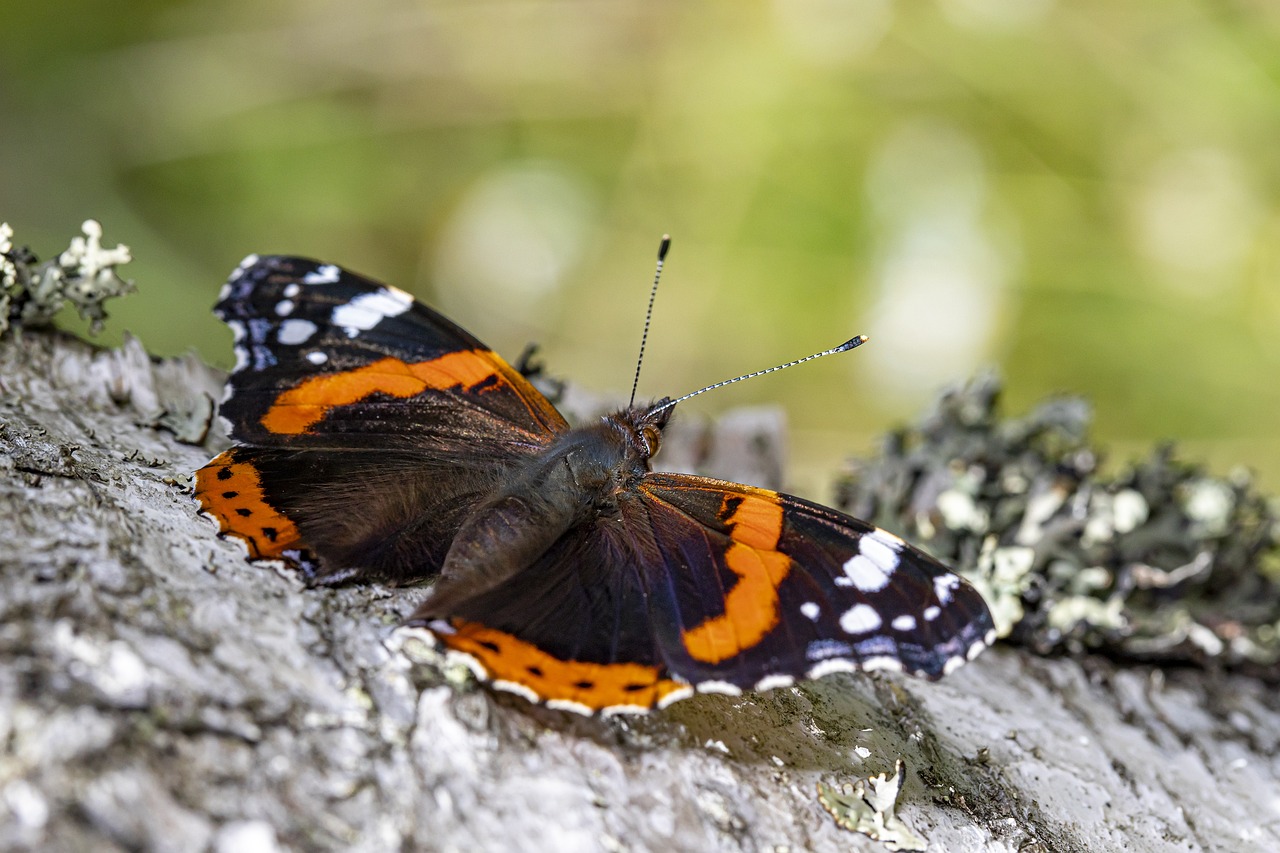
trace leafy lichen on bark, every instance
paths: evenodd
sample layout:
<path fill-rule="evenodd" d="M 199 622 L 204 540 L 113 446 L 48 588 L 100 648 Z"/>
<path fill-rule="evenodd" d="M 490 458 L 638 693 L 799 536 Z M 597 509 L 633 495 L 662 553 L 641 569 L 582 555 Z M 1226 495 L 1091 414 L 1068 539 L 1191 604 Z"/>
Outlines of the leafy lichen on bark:
<path fill-rule="evenodd" d="M 1126 658 L 1235 668 L 1274 682 L 1280 677 L 1280 512 L 1243 471 L 1222 479 L 1177 458 L 1171 446 L 1161 446 L 1115 475 L 1101 470 L 1102 451 L 1088 443 L 1089 406 L 1080 399 L 1053 399 L 1023 417 L 1001 417 L 998 408 L 1000 382 L 989 374 L 945 393 L 917 425 L 894 432 L 876 459 L 857 461 L 842 482 L 840 504 L 848 511 L 897 529 L 960 567 L 985 592 L 1003 636 L 1041 652 L 1100 652 Z"/>
<path fill-rule="evenodd" d="M 9 223 L 0 223 L 0 336 L 8 331 L 11 325 L 30 328 L 46 328 L 65 305 L 73 305 L 82 317 L 89 320 L 94 334 L 101 329 L 106 317 L 104 302 L 134 291 L 133 283 L 120 277 L 115 269 L 132 260 L 128 247 L 120 244 L 111 249 L 102 245 L 102 226 L 96 220 L 86 220 L 82 225 L 82 235 L 73 238 L 68 248 L 52 260 L 41 263 L 29 247 L 15 245 L 12 241 L 14 233 Z"/>

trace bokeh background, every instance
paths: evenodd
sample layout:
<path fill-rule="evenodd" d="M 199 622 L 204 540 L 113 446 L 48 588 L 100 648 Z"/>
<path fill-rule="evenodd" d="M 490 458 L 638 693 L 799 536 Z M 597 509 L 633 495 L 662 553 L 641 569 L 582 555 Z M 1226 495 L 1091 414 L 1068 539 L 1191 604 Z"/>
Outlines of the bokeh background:
<path fill-rule="evenodd" d="M 790 413 L 797 489 L 822 497 L 819 474 L 913 413 L 942 385 L 995 365 L 1007 379 L 1006 407 L 1017 412 L 1053 391 L 1087 394 L 1116 463 L 1167 437 L 1219 471 L 1246 464 L 1274 491 L 1280 485 L 1280 5 L 1265 0 L 779 0 L 759 2 L 421 0 L 37 2 L 4 1 L 0 38 L 0 214 L 43 258 L 60 250 L 86 216 L 103 221 L 106 241 L 132 246 L 140 294 L 115 303 L 105 341 L 129 329 L 158 355 L 195 348 L 215 363 L 230 365 L 230 337 L 208 310 L 225 276 L 247 252 L 292 252 L 333 261 L 415 291 L 512 359 L 530 339 L 540 343 L 551 370 L 592 388 L 624 392 L 629 385 L 656 244 L 664 231 L 675 237 L 641 386 L 643 395 L 674 394 L 870 333 L 868 348 L 700 398 L 701 411 L 779 400 Z"/>

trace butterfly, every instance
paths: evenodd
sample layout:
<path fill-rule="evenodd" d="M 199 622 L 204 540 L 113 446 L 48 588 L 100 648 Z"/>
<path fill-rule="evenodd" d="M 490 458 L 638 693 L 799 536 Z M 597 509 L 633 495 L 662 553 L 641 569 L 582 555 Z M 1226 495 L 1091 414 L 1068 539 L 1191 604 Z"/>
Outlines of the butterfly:
<path fill-rule="evenodd" d="M 937 679 L 976 655 L 994 639 L 993 621 L 981 596 L 959 575 L 893 534 L 816 503 L 771 490 L 705 477 L 651 470 L 675 404 L 669 399 L 629 407 L 573 428 L 524 375 L 466 331 L 404 292 L 329 264 L 295 257 L 251 256 L 232 274 L 214 310 L 234 330 L 237 361 L 219 410 L 236 444 L 197 472 L 196 498 L 224 535 L 243 542 L 253 560 L 284 560 L 317 586 L 372 581 L 401 585 L 434 580 L 430 593 L 406 623 L 427 628 L 444 648 L 461 654 L 484 681 L 550 707 L 588 714 L 648 711 L 700 692 L 766 690 L 842 671 L 889 669 Z"/>

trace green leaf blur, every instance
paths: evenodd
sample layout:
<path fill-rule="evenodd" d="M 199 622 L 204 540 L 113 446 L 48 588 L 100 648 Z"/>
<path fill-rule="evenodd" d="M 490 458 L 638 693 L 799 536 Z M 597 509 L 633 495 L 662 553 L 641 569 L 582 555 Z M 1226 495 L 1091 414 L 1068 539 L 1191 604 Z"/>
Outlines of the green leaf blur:
<path fill-rule="evenodd" d="M 859 332 L 873 340 L 858 352 L 730 388 L 689 404 L 705 410 L 778 400 L 791 415 L 800 489 L 818 494 L 817 472 L 917 410 L 939 386 L 994 364 L 1005 374 L 1012 412 L 1051 392 L 1083 393 L 1096 405 L 1099 437 L 1123 456 L 1168 437 L 1220 468 L 1243 463 L 1280 486 L 1280 210 L 1280 6 L 1246 0 L 1171 0 L 1161 3 L 1042 0 L 777 0 L 765 2 L 412 2 L 408 0 L 254 3 L 214 0 L 115 6 L 78 0 L 58 4 L 6 3 L 0 67 L 0 217 L 39 253 L 53 252 L 90 216 L 133 251 L 139 294 L 115 305 L 106 340 L 128 328 L 160 355 L 194 348 L 227 366 L 231 338 L 207 310 L 230 269 L 250 251 L 319 256 L 410 289 L 513 358 L 528 340 L 540 341 L 551 370 L 594 388 L 624 392 L 629 384 L 654 252 L 664 231 L 675 238 L 641 386 L 643 395 L 672 394 L 829 347 Z"/>

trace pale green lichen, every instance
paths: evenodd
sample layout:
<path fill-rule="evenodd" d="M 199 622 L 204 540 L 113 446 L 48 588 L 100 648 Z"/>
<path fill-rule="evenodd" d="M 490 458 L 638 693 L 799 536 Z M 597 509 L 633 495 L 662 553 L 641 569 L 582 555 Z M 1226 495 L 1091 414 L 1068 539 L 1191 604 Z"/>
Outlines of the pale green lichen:
<path fill-rule="evenodd" d="M 0 335 L 7 329 L 12 308 L 13 301 L 21 291 L 17 264 L 13 257 L 15 253 L 12 239 L 14 232 L 8 223 L 0 223 Z"/>
<path fill-rule="evenodd" d="M 1029 591 L 1034 580 L 1035 553 L 1032 548 L 1018 545 L 998 547 L 998 536 L 986 536 L 976 567 L 968 575 L 990 607 L 998 638 L 1007 637 L 1025 614 L 1023 598 Z"/>
<path fill-rule="evenodd" d="M 838 825 L 847 830 L 864 834 L 873 839 L 883 842 L 890 851 L 922 851 L 927 849 L 928 841 L 915 833 L 894 813 L 905 775 L 905 763 L 898 758 L 893 775 L 881 774 L 849 784 L 845 783 L 838 788 L 817 782 L 819 804 L 832 815 Z"/>
<path fill-rule="evenodd" d="M 1234 494 L 1227 484 L 1206 479 L 1198 479 L 1186 484 L 1185 488 L 1184 507 L 1188 518 L 1192 521 L 1194 534 L 1204 536 L 1220 536 L 1226 531 L 1235 502 Z"/>
<path fill-rule="evenodd" d="M 1082 595 L 1076 595 L 1062 598 L 1053 602 L 1047 612 L 1047 624 L 1049 629 L 1061 635 L 1070 635 L 1083 628 L 1094 630 L 1103 629 L 1120 630 L 1126 625 L 1123 613 L 1123 599 L 1117 596 L 1100 601 L 1094 598 Z"/>
<path fill-rule="evenodd" d="M 1000 384 L 992 375 L 947 391 L 920 424 L 892 434 L 878 459 L 854 464 L 839 488 L 839 506 L 921 544 L 969 577 L 990 604 L 999 635 L 1041 651 L 1100 651 L 1120 657 L 1221 664 L 1280 679 L 1280 508 L 1255 491 L 1247 473 L 1218 478 L 1175 458 L 1170 447 L 1160 447 L 1116 476 L 1100 472 L 1100 453 L 1087 443 L 1090 409 L 1080 400 L 1052 400 L 1020 418 L 1001 418 L 996 410 Z"/>
<path fill-rule="evenodd" d="M 91 333 L 99 332 L 106 317 L 104 303 L 108 300 L 134 291 L 133 282 L 120 277 L 115 269 L 131 261 L 130 251 L 124 244 L 109 248 L 102 245 L 102 227 L 96 220 L 86 220 L 82 225 L 83 234 L 72 239 L 69 247 L 54 260 L 42 262 L 26 247 L 14 247 L 12 228 L 6 223 L 0 224 L 0 335 L 16 324 L 25 327 L 46 327 L 66 304 L 73 305 L 82 318 L 89 320 Z"/>

